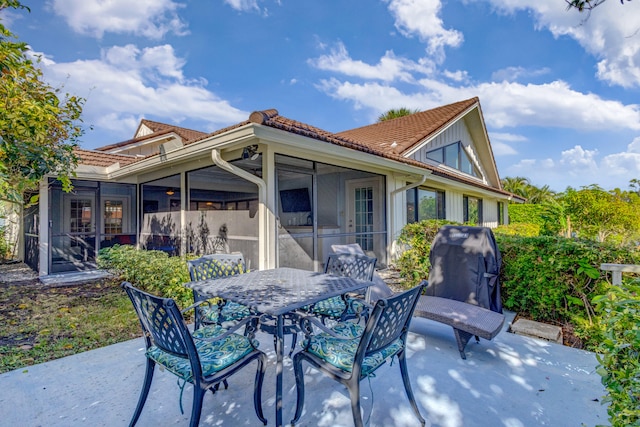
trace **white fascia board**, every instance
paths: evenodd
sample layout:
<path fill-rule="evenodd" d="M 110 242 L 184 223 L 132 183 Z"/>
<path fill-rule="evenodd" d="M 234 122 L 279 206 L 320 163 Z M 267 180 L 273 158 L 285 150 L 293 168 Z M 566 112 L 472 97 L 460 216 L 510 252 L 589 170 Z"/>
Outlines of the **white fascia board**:
<path fill-rule="evenodd" d="M 119 163 L 108 167 L 80 164 L 75 168 L 76 179 L 104 179 L 108 178 L 108 168 L 116 169 L 120 167 Z"/>
<path fill-rule="evenodd" d="M 210 156 L 210 149 L 238 145 L 255 138 L 253 130 L 251 126 L 243 126 L 218 135 L 216 135 L 165 153 L 162 155 L 159 154 L 123 167 L 109 175 L 112 178 L 116 178 L 129 175 L 149 172 L 157 168 L 161 168 L 167 165 L 187 161 L 191 158 L 200 157 L 204 155 Z"/>
<path fill-rule="evenodd" d="M 162 135 L 152 138 L 118 147 L 113 148 L 102 152 L 112 154 L 119 154 L 120 152 L 127 151 L 134 148 L 138 148 L 147 145 L 164 141 L 177 140 L 182 144 L 182 140 L 180 136 L 173 132 Z"/>

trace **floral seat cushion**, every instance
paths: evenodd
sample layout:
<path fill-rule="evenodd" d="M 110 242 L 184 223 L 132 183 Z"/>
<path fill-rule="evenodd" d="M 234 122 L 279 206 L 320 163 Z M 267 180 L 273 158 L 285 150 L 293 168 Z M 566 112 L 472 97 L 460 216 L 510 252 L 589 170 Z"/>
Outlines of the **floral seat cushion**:
<path fill-rule="evenodd" d="M 334 337 L 327 333 L 322 333 L 314 335 L 303 343 L 307 351 L 336 367 L 347 372 L 351 372 L 356 352 L 360 341 L 360 337 L 364 329 L 362 326 L 351 322 L 342 322 L 332 328 L 333 332 L 350 339 L 342 339 Z M 399 338 L 384 349 L 365 357 L 362 364 L 362 375 L 365 376 L 374 371 L 385 362 L 387 358 L 393 356 L 403 348 L 403 341 Z"/>
<path fill-rule="evenodd" d="M 364 309 L 364 305 L 362 301 L 350 298 L 349 303 L 348 310 L 345 312 L 347 305 L 341 296 L 336 296 L 318 302 L 313 307 L 313 313 L 336 318 L 341 316 L 344 312 L 347 316 L 354 316 L 359 313 Z"/>
<path fill-rule="evenodd" d="M 196 348 L 199 355 L 204 377 L 211 375 L 231 365 L 252 351 L 254 347 L 249 339 L 239 334 L 231 334 L 221 340 L 213 341 L 204 341 L 201 339 L 220 335 L 225 332 L 224 328 L 215 325 L 198 329 L 193 335 Z M 184 380 L 192 383 L 192 374 L 191 365 L 188 359 L 176 356 L 166 352 L 155 346 L 150 346 L 146 352 L 146 356 L 150 358 Z"/>
<path fill-rule="evenodd" d="M 217 305 L 213 304 L 210 306 L 204 304 L 199 307 L 199 315 L 202 322 L 206 324 L 214 324 L 229 320 L 241 320 L 251 315 L 249 308 L 241 304 L 229 301 L 227 301 L 220 312 Z M 222 315 L 222 319 L 218 319 L 220 314 Z"/>

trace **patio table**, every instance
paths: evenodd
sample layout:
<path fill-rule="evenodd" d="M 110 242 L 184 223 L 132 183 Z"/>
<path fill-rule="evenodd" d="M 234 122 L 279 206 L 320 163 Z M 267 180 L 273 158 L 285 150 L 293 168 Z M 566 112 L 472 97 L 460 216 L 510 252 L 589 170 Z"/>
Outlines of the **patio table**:
<path fill-rule="evenodd" d="M 248 306 L 261 314 L 269 315 L 276 319 L 275 331 L 276 353 L 276 426 L 282 426 L 282 416 L 284 332 L 284 320 L 292 311 L 328 298 L 371 286 L 375 283 L 360 280 L 293 268 L 278 268 L 274 269 L 252 271 L 248 273 L 201 281 L 190 282 L 184 285 L 204 295 L 218 297 Z"/>

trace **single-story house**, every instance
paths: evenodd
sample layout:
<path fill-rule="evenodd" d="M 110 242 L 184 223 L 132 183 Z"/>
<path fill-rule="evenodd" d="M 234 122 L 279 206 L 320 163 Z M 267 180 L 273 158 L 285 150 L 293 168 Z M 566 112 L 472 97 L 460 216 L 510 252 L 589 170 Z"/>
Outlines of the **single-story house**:
<path fill-rule="evenodd" d="M 508 221 L 507 202 L 517 196 L 503 190 L 477 97 L 421 112 L 335 134 L 282 116 L 274 109 L 252 112 L 247 120 L 209 134 L 143 119 L 132 139 L 92 150 L 77 149 L 79 161 L 73 192 L 65 193 L 54 176 L 41 183 L 38 205 L 24 212 L 24 259 L 42 275 L 65 271 L 95 268 L 97 250 L 117 244 L 131 244 L 172 254 L 226 252 L 242 252 L 252 268 L 292 266 L 319 271 L 333 244 L 357 243 L 383 266 L 392 258 L 395 240 L 406 223 L 432 217 L 493 227 Z"/>

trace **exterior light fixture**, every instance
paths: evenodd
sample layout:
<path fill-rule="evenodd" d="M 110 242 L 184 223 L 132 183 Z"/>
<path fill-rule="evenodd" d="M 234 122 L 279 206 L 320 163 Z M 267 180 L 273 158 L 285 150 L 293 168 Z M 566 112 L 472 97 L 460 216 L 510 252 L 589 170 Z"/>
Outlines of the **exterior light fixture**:
<path fill-rule="evenodd" d="M 166 191 L 166 194 L 170 196 L 174 195 L 175 193 L 175 192 L 172 188 L 168 188 Z"/>
<path fill-rule="evenodd" d="M 258 145 L 251 145 L 244 148 L 242 152 L 242 159 L 244 160 L 248 159 L 255 160 L 258 158 L 260 153 L 257 152 L 258 148 Z"/>

